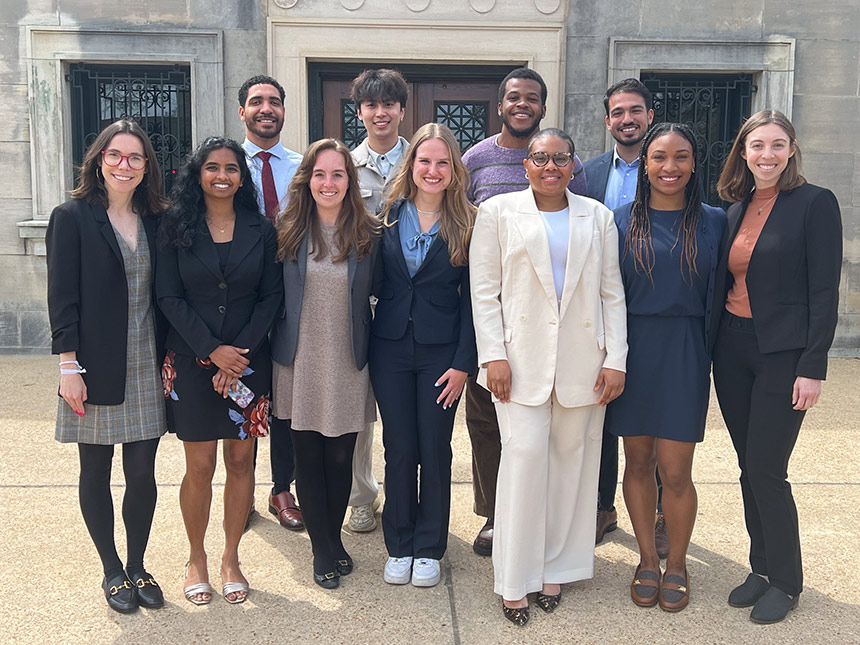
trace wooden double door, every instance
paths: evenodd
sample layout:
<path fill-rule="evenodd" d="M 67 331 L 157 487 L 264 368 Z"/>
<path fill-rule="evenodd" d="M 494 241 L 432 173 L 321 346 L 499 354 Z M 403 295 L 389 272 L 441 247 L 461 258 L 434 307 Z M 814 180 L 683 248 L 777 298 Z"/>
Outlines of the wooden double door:
<path fill-rule="evenodd" d="M 490 135 L 501 131 L 501 121 L 497 112 L 499 83 L 514 66 L 483 66 L 479 68 L 456 66 L 398 66 L 409 84 L 409 97 L 399 134 L 409 139 L 417 128 L 428 122 L 444 123 L 452 130 L 463 151 Z M 366 67 L 330 64 L 318 71 L 317 83 L 311 76 L 311 90 L 316 84 L 319 94 L 320 104 L 315 123 L 312 109 L 311 132 L 319 137 L 334 137 L 342 139 L 350 148 L 356 147 L 367 135 L 349 96 L 352 78 Z"/>

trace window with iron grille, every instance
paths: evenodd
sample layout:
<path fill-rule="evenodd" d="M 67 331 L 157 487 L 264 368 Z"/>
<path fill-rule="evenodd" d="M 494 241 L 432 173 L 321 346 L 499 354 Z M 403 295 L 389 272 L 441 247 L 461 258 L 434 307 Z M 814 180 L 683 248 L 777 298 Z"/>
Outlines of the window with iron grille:
<path fill-rule="evenodd" d="M 150 138 L 163 174 L 165 191 L 169 191 L 176 173 L 191 147 L 191 106 L 190 65 L 106 65 L 78 63 L 71 65 L 67 78 L 71 88 L 72 144 L 73 160 L 76 167 L 81 163 L 85 150 L 103 128 L 119 119 L 129 119 L 138 122 Z"/>
<path fill-rule="evenodd" d="M 705 172 L 702 176 L 705 202 L 712 205 L 728 206 L 719 199 L 716 189 L 718 178 L 735 136 L 744 120 L 751 115 L 752 94 L 757 90 L 751 74 L 703 74 L 699 75 L 643 72 L 640 79 L 653 94 L 654 122 L 679 122 L 690 126 L 696 138 L 698 150 L 697 169 Z"/>

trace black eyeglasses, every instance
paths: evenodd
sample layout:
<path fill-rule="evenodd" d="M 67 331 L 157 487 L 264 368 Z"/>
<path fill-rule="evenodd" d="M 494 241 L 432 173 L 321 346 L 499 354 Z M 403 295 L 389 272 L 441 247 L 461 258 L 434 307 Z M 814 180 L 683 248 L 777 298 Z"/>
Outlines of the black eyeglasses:
<path fill-rule="evenodd" d="M 528 155 L 528 156 L 536 166 L 541 167 L 546 166 L 551 159 L 556 167 L 561 168 L 568 166 L 572 160 L 572 153 L 558 152 L 551 155 L 544 152 L 534 152 Z"/>
<path fill-rule="evenodd" d="M 105 164 L 111 167 L 119 166 L 124 158 L 131 169 L 140 170 L 146 166 L 147 158 L 139 154 L 123 155 L 118 151 L 110 149 L 101 152 Z"/>

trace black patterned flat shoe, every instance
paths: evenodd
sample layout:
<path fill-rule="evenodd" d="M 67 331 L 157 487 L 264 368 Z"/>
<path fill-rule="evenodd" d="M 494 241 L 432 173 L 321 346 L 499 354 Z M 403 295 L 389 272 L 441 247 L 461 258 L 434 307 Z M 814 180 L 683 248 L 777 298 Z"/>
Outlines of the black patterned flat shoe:
<path fill-rule="evenodd" d="M 537 592 L 535 599 L 538 607 L 546 613 L 551 613 L 557 608 L 560 603 L 562 593 L 559 590 L 559 593 L 554 595 L 549 595 L 542 592 Z"/>
<path fill-rule="evenodd" d="M 530 618 L 530 612 L 528 606 L 521 608 L 511 608 L 506 606 L 503 601 L 503 611 L 505 618 L 518 626 L 525 626 L 528 622 Z"/>

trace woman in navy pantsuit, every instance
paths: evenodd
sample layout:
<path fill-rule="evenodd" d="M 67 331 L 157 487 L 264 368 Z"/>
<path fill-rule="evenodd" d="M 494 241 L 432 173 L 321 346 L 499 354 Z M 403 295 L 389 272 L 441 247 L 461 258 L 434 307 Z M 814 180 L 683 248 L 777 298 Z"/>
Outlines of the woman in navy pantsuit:
<path fill-rule="evenodd" d="M 756 623 L 780 622 L 797 603 L 803 584 L 797 512 L 787 478 L 788 463 L 806 411 L 817 403 L 827 366 L 827 353 L 835 334 L 842 253 L 841 217 L 837 200 L 829 190 L 806 183 L 800 172 L 800 152 L 791 122 L 779 111 L 765 110 L 752 115 L 739 130 L 718 183 L 721 198 L 736 202 L 728 209 L 727 242 L 723 246 L 717 272 L 717 295 L 720 299 L 711 323 L 715 387 L 721 410 L 738 456 L 746 525 L 750 538 L 750 575 L 728 595 L 730 606 L 753 607 L 749 618 Z"/>
<path fill-rule="evenodd" d="M 373 290 L 378 300 L 373 324 L 369 360 L 371 380 L 382 418 L 386 465 L 383 528 L 389 557 L 383 576 L 387 583 L 432 586 L 440 582 L 440 560 L 447 548 L 452 454 L 450 444 L 457 404 L 468 374 L 477 361 L 470 302 L 467 254 L 476 209 L 465 198 L 468 175 L 461 161 L 457 141 L 447 126 L 431 123 L 417 130 L 382 212 L 384 231 Z"/>

